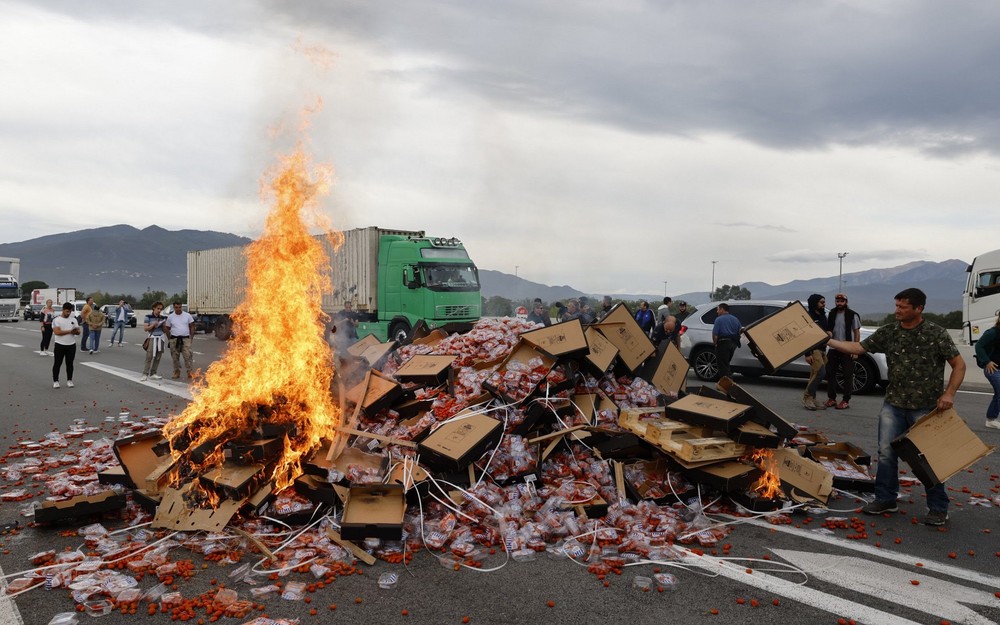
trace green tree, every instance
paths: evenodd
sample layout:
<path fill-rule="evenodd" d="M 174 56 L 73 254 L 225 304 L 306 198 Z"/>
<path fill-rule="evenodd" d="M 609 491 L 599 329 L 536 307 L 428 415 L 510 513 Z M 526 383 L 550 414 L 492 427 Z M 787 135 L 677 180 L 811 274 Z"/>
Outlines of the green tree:
<path fill-rule="evenodd" d="M 491 296 L 485 303 L 483 307 L 483 316 L 502 317 L 509 316 L 513 316 L 514 307 L 512 301 L 501 296 Z"/>
<path fill-rule="evenodd" d="M 152 308 L 153 303 L 158 301 L 162 302 L 166 305 L 170 301 L 167 296 L 166 292 L 162 291 L 146 291 L 139 300 L 136 306 L 137 309 L 147 310 Z"/>
<path fill-rule="evenodd" d="M 23 294 L 28 295 L 35 289 L 44 289 L 49 288 L 48 284 L 43 281 L 27 281 L 21 283 L 20 286 Z"/>
<path fill-rule="evenodd" d="M 751 294 L 749 290 L 739 285 L 724 285 L 715 289 L 711 299 L 712 301 L 733 300 L 747 300 L 751 299 Z"/>

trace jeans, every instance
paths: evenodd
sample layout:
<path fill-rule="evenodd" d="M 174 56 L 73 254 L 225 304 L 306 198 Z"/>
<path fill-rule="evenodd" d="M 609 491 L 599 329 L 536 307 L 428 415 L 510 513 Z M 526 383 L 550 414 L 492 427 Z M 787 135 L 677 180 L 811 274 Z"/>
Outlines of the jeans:
<path fill-rule="evenodd" d="M 114 344 L 115 340 L 115 336 L 118 335 L 118 343 L 121 344 L 124 338 L 124 333 L 125 321 L 116 321 L 114 325 L 113 331 L 110 339 L 110 343 Z"/>
<path fill-rule="evenodd" d="M 1000 415 L 1000 369 L 997 369 L 991 374 L 984 371 L 984 375 L 991 385 L 993 389 L 993 397 L 987 408 L 986 417 L 989 420 L 997 419 Z"/>
<path fill-rule="evenodd" d="M 100 347 L 100 338 L 102 330 L 96 330 L 90 329 L 89 341 L 90 347 L 88 348 L 92 351 L 98 351 Z"/>
<path fill-rule="evenodd" d="M 899 486 L 898 457 L 890 442 L 901 435 L 921 417 L 932 411 L 936 406 L 914 409 L 906 409 L 884 402 L 879 414 L 878 431 L 878 454 L 877 471 L 875 479 L 875 497 L 877 501 L 892 502 L 897 501 Z M 930 511 L 946 511 L 950 502 L 943 484 L 939 484 L 931 488 L 926 488 L 927 505 Z"/>
<path fill-rule="evenodd" d="M 835 400 L 837 392 L 837 384 L 836 375 L 838 370 L 842 371 L 844 382 L 843 400 L 849 402 L 851 398 L 854 375 L 855 363 L 855 359 L 850 355 L 831 349 L 828 354 L 828 361 L 826 373 L 827 377 L 827 395 L 829 399 Z"/>
<path fill-rule="evenodd" d="M 811 354 L 812 360 L 811 365 L 810 376 L 804 394 L 804 398 L 816 398 L 819 384 L 825 377 L 825 368 L 828 359 L 823 350 L 813 350 Z"/>
<path fill-rule="evenodd" d="M 731 360 L 738 346 L 737 342 L 733 339 L 723 338 L 719 338 L 716 347 L 716 355 L 719 369 L 720 377 L 732 377 L 732 373 L 730 365 Z"/>

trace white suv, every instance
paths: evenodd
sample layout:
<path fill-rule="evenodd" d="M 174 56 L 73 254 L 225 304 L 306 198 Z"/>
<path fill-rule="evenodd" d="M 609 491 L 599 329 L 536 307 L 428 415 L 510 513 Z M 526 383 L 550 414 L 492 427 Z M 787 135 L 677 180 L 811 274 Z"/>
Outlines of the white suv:
<path fill-rule="evenodd" d="M 700 380 L 715 381 L 719 378 L 719 369 L 712 340 L 712 328 L 717 315 L 716 310 L 719 303 L 729 304 L 729 312 L 735 316 L 744 327 L 787 306 L 789 302 L 777 300 L 729 300 L 724 302 L 712 302 L 698 306 L 682 323 L 681 335 L 689 340 L 682 342 L 681 350 Z M 884 354 L 864 354 L 856 360 L 852 394 L 864 394 L 874 392 L 878 386 L 886 386 L 888 377 L 887 366 Z M 751 352 L 744 336 L 731 361 L 732 372 L 754 377 L 765 375 L 765 368 Z M 802 356 L 770 375 L 808 378 L 811 369 Z M 862 327 L 861 332 L 862 339 L 873 333 L 873 329 Z M 838 386 L 842 388 L 842 380 L 838 377 Z"/>

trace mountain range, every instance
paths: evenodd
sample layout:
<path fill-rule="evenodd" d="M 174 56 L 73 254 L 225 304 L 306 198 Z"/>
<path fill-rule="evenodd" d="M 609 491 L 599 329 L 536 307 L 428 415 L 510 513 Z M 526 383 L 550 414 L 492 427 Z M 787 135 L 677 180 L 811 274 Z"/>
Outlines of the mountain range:
<path fill-rule="evenodd" d="M 127 225 L 115 225 L 41 237 L 21 242 L 0 244 L 0 255 L 21 258 L 21 281 L 42 280 L 52 287 L 75 287 L 83 293 L 98 291 L 138 295 L 148 290 L 159 290 L 171 295 L 186 290 L 186 251 L 248 244 L 251 239 L 223 232 L 189 230 L 169 231 L 154 225 L 141 230 Z M 961 295 L 966 279 L 967 262 L 953 259 L 941 262 L 917 261 L 890 268 L 873 269 L 843 274 L 844 290 L 848 293 L 851 307 L 864 315 L 886 314 L 893 311 L 893 295 L 906 287 L 918 287 L 928 295 L 928 312 L 947 313 L 961 308 Z M 552 286 L 534 282 L 495 270 L 479 268 L 483 297 L 501 296 L 516 302 L 537 297 L 549 302 L 587 295 L 598 299 L 605 294 L 586 293 L 568 285 Z M 755 281 L 742 284 L 755 299 L 804 300 L 812 293 L 825 294 L 830 301 L 838 289 L 839 277 L 835 276 L 796 280 L 778 285 Z M 694 304 L 708 302 L 708 292 L 671 294 L 675 300 L 682 299 Z M 647 299 L 655 306 L 663 295 L 641 294 L 611 294 L 617 299 L 628 300 Z"/>

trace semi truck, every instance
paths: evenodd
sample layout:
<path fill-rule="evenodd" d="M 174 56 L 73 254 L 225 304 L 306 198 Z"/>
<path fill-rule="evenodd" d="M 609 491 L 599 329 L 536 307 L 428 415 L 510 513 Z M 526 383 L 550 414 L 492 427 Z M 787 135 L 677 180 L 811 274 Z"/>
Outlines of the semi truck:
<path fill-rule="evenodd" d="M 0 273 L 0 321 L 10 321 L 17 322 L 21 319 L 19 315 L 21 292 L 20 294 L 19 278 L 20 258 L 0 257 L 0 263 L 7 263 L 9 267 L 9 273 Z"/>
<path fill-rule="evenodd" d="M 44 305 L 46 301 L 52 299 L 54 306 L 60 306 L 66 302 L 71 302 L 77 299 L 76 288 L 46 288 L 44 289 L 34 289 L 30 295 L 28 305 L 35 305 L 39 304 Z"/>
<path fill-rule="evenodd" d="M 440 327 L 460 329 L 477 321 L 482 313 L 478 270 L 462 243 L 457 238 L 429 237 L 422 231 L 393 230 L 373 226 L 343 232 L 344 242 L 335 249 L 325 237 L 318 237 L 330 261 L 332 292 L 323 295 L 321 310 L 332 317 L 345 310 L 346 304 L 350 302 L 356 321 L 358 339 L 373 334 L 381 341 L 409 339 L 420 324 L 432 329 Z M 245 245 L 187 252 L 188 311 L 195 317 L 197 326 L 223 340 L 233 335 L 232 312 L 243 299 L 247 282 Z M 281 285 L 275 285 L 275 302 L 281 302 Z"/>
<path fill-rule="evenodd" d="M 985 331 L 995 325 L 1000 309 L 1000 249 L 983 253 L 976 257 L 967 269 L 967 283 L 963 295 L 963 334 L 969 345 L 974 345 Z"/>

